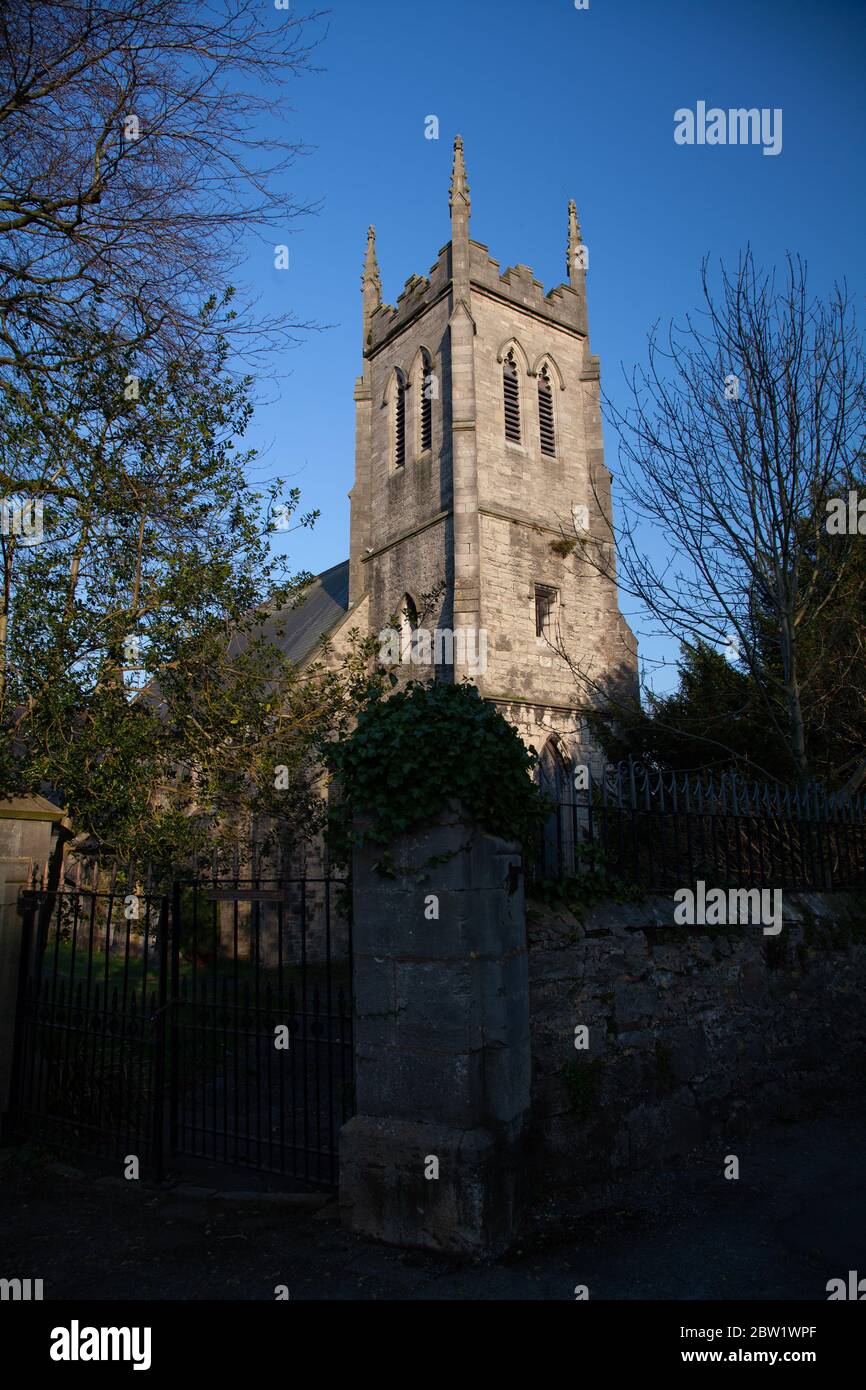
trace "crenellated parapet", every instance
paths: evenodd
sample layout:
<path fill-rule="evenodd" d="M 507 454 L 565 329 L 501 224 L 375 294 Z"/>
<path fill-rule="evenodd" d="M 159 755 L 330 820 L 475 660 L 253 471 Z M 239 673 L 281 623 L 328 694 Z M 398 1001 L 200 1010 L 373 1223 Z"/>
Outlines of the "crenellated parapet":
<path fill-rule="evenodd" d="M 585 337 L 588 333 L 585 293 L 581 287 L 562 283 L 547 291 L 542 282 L 535 278 L 531 267 L 521 264 L 508 268 L 503 272 L 484 244 L 470 240 L 470 284 L 472 289 L 490 294 L 506 303 Z M 380 303 L 370 315 L 367 353 L 375 353 L 389 340 L 400 333 L 417 317 L 425 314 L 451 287 L 451 244 L 447 243 L 427 276 L 413 274 L 407 279 L 395 305 Z"/>
<path fill-rule="evenodd" d="M 440 251 L 437 261 L 431 268 L 428 276 L 412 275 L 407 279 L 395 305 L 381 303 L 371 317 L 367 353 L 374 354 L 390 339 L 401 332 L 415 319 L 429 310 L 450 289 L 450 243 Z"/>
<path fill-rule="evenodd" d="M 546 292 L 543 283 L 535 278 L 531 267 L 520 263 L 500 273 L 499 263 L 491 257 L 486 246 L 473 240 L 470 244 L 471 256 L 471 275 L 473 288 L 487 292 L 505 302 L 582 335 L 587 336 L 587 319 L 585 294 L 581 288 L 563 283 Z"/>

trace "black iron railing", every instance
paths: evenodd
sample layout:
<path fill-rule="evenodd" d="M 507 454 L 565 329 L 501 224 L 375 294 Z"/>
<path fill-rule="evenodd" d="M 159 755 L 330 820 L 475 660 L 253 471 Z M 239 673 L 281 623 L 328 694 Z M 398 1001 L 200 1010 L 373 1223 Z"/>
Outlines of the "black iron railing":
<path fill-rule="evenodd" d="M 245 1165 L 331 1185 L 337 1181 L 337 1133 L 352 1111 L 351 927 L 338 899 L 343 882 L 329 878 L 181 881 L 174 885 L 172 919 L 179 924 L 174 937 L 171 1030 L 172 1150 Z"/>
<path fill-rule="evenodd" d="M 334 1185 L 337 1173 L 337 1134 L 353 1109 L 350 925 L 342 881 L 333 878 L 176 880 L 170 892 L 144 891 L 134 878 L 122 889 L 116 876 L 108 889 L 72 884 L 54 892 L 38 887 L 22 895 L 23 936 L 14 1065 L 13 1126 L 69 1149 L 117 1159 L 135 1155 L 143 1166 L 160 1175 L 170 1154 L 181 1153 L 263 1169 L 316 1184 Z"/>
<path fill-rule="evenodd" d="M 594 871 L 652 891 L 671 891 L 701 879 L 719 886 L 817 890 L 866 886 L 866 795 L 843 800 L 817 785 L 799 789 L 772 783 L 747 781 L 733 774 L 702 776 L 655 772 L 634 761 L 608 767 L 596 777 L 581 767 L 575 775 L 576 785 L 553 802 L 530 873 L 535 880 L 567 878 Z"/>
<path fill-rule="evenodd" d="M 59 1140 L 65 1147 L 115 1158 L 137 1155 L 143 1165 L 153 1165 L 161 1143 L 155 1099 L 166 995 L 167 901 L 160 895 L 113 893 L 73 887 L 50 893 L 34 890 L 22 895 L 23 930 L 22 959 L 17 1016 L 14 1123 L 34 1136 Z"/>

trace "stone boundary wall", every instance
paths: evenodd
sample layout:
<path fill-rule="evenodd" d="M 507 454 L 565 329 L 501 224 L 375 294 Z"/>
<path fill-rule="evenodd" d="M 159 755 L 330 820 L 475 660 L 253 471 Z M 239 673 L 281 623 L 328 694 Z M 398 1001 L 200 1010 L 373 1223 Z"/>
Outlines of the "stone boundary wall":
<path fill-rule="evenodd" d="M 783 895 L 783 930 L 776 936 L 764 935 L 760 926 L 675 927 L 673 899 L 651 898 L 638 905 L 603 904 L 587 912 L 581 922 L 567 912 L 527 903 L 533 1072 L 533 1155 L 538 1168 L 557 1180 L 587 1181 L 662 1162 L 717 1134 L 724 1143 L 762 1120 L 784 1120 L 805 1113 L 819 1101 L 845 1104 L 846 1095 L 862 1094 L 866 1065 L 866 896 L 859 893 Z M 575 1048 L 575 1027 L 588 1028 L 587 1049 Z"/>

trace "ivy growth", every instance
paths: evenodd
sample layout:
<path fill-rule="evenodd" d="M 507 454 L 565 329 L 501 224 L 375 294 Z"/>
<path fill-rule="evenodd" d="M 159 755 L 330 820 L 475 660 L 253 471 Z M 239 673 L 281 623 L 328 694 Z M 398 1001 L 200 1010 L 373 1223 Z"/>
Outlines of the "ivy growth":
<path fill-rule="evenodd" d="M 643 902 L 647 892 L 639 885 L 629 882 L 611 870 L 604 851 L 595 844 L 578 844 L 574 847 L 576 874 L 569 876 L 542 880 L 532 886 L 532 896 L 550 906 L 565 908 L 579 918 L 590 908 L 599 902 L 608 901 L 622 904 Z"/>
<path fill-rule="evenodd" d="M 385 699 L 373 698 L 361 712 L 352 734 L 323 748 L 323 757 L 336 785 L 339 801 L 332 813 L 329 839 L 333 856 L 346 863 L 353 844 L 388 844 L 397 836 L 437 816 L 452 803 L 460 803 L 471 820 L 489 832 L 529 845 L 535 843 L 548 808 L 531 778 L 538 757 L 524 745 L 514 727 L 468 683 L 411 682 Z M 366 822 L 362 831 L 357 824 L 360 817 Z"/>

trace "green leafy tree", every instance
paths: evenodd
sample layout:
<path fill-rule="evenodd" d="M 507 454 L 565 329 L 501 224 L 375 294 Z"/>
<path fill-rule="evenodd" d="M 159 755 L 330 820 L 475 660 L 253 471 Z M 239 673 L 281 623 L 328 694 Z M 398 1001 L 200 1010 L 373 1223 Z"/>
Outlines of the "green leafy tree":
<path fill-rule="evenodd" d="M 45 499 L 43 542 L 32 546 L 13 534 L 2 538 L 3 586 L 0 721 L 5 736 L 0 775 L 5 792 L 48 785 L 60 794 L 76 826 L 123 852 L 165 859 L 188 855 L 237 830 L 239 819 L 263 815 L 311 828 L 318 805 L 310 754 L 317 737 L 339 731 L 369 687 L 371 647 L 357 633 L 340 659 L 326 651 L 302 672 L 280 651 L 279 632 L 264 636 L 265 619 L 302 601 L 311 575 L 292 573 L 270 545 L 273 531 L 314 524 L 316 513 L 300 515 L 298 492 L 277 479 L 255 486 L 256 452 L 237 448 L 251 414 L 249 379 L 238 381 L 227 372 L 228 342 L 218 334 L 158 375 L 141 374 L 137 399 L 128 399 L 123 386 L 132 363 L 122 345 L 103 337 L 98 355 L 91 340 L 101 332 L 94 321 L 74 330 L 88 345 L 62 381 L 62 403 L 46 429 L 42 389 L 21 378 L 23 390 L 0 405 L 0 490 L 21 492 L 25 483 Z M 204 309 L 211 321 L 230 311 L 225 303 Z"/>
<path fill-rule="evenodd" d="M 686 770 L 735 767 L 745 775 L 786 778 L 791 772 L 784 742 L 768 731 L 758 694 L 748 673 L 709 645 L 702 643 L 695 647 L 682 647 L 678 672 L 678 690 L 664 697 L 648 692 L 641 701 L 608 703 L 587 712 L 589 724 L 612 762 L 630 756 L 655 768 Z"/>

